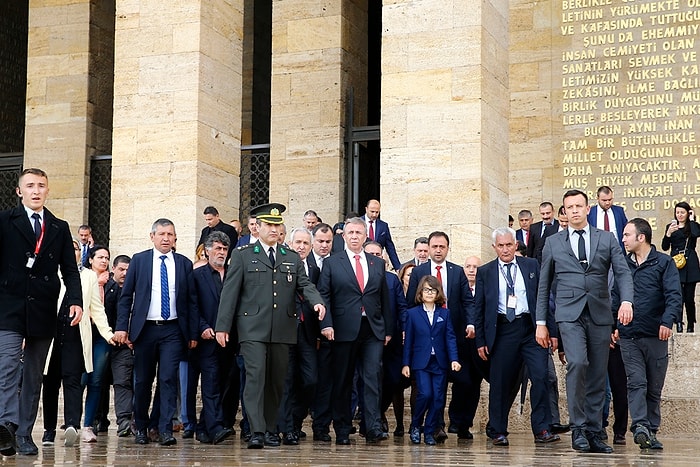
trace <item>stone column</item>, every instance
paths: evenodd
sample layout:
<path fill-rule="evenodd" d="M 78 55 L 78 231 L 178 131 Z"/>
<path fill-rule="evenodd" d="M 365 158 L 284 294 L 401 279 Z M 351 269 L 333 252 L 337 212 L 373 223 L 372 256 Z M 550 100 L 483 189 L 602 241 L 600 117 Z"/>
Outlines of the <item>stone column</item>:
<path fill-rule="evenodd" d="M 239 197 L 241 97 L 241 44 L 243 21 L 242 3 L 223 0 L 161 2 L 157 0 L 117 0 L 116 14 L 112 207 L 111 212 L 111 243 L 114 253 L 132 253 L 151 246 L 148 237 L 152 221 L 165 216 L 175 223 L 178 234 L 178 251 L 191 258 L 203 224 L 202 211 L 208 205 L 217 206 L 223 219 L 237 218 Z"/>
<path fill-rule="evenodd" d="M 92 124 L 93 116 L 89 98 L 91 52 L 90 48 L 91 0 L 49 2 L 29 1 L 29 19 L 24 167 L 37 167 L 46 171 L 49 177 L 50 194 L 48 205 L 54 214 L 67 220 L 74 231 L 87 219 L 87 196 L 90 148 L 92 136 L 87 130 Z"/>
<path fill-rule="evenodd" d="M 345 167 L 343 158 L 345 103 L 348 86 L 360 85 L 360 71 L 367 66 L 361 64 L 364 39 L 366 49 L 366 4 L 351 0 L 334 0 L 323 2 L 324 9 L 316 2 L 297 2 L 276 0 L 273 4 L 273 39 L 271 131 L 270 140 L 271 148 L 270 201 L 289 202 L 287 217 L 289 226 L 299 226 L 305 209 L 316 209 L 324 221 L 334 224 L 343 213 Z"/>
<path fill-rule="evenodd" d="M 414 237 L 443 229 L 451 238 L 451 260 L 459 264 L 472 253 L 491 258 L 490 233 L 493 228 L 507 225 L 508 205 L 508 63 L 508 2 L 476 2 L 469 0 L 427 0 L 421 1 L 393 0 L 384 2 L 383 11 L 381 130 L 381 190 L 382 216 L 390 225 L 402 258 L 410 258 Z"/>

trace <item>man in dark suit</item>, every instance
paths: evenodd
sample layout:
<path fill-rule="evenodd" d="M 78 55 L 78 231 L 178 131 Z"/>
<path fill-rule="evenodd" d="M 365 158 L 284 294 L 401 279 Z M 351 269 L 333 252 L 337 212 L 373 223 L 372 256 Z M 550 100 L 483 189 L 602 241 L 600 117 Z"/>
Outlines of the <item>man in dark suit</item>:
<path fill-rule="evenodd" d="M 385 274 L 385 262 L 381 259 L 364 253 L 362 248 L 367 236 L 365 221 L 360 218 L 351 218 L 344 225 L 345 251 L 331 256 L 325 260 L 319 281 L 319 290 L 329 309 L 321 323 L 321 332 L 332 344 L 333 380 L 332 414 L 337 444 L 344 445 L 350 444 L 349 437 L 352 419 L 351 408 L 351 396 L 353 376 L 358 362 L 360 375 L 364 383 L 364 413 L 366 425 L 366 440 L 371 443 L 386 439 L 388 435 L 381 430 L 381 413 L 380 408 L 383 348 L 391 339 L 393 331 L 393 321 L 389 304 L 389 294 Z"/>
<path fill-rule="evenodd" d="M 531 237 L 530 233 L 530 228 L 533 220 L 532 216 L 532 212 L 529 210 L 521 210 L 518 214 L 518 220 L 520 228 L 516 230 L 516 240 L 521 243 L 527 247 L 530 242 Z"/>
<path fill-rule="evenodd" d="M 238 233 L 235 227 L 232 226 L 221 221 L 218 210 L 212 206 L 208 206 L 203 210 L 204 219 L 207 226 L 203 228 L 197 246 L 204 244 L 206 239 L 212 232 L 217 231 L 225 233 L 230 240 L 231 245 L 236 245 L 238 238 Z M 228 255 L 225 261 L 228 263 L 233 248 L 228 248 Z"/>
<path fill-rule="evenodd" d="M 390 233 L 388 224 L 379 218 L 381 207 L 379 201 L 372 199 L 367 202 L 365 209 L 366 213 L 362 218 L 365 222 L 367 230 L 367 238 L 380 244 L 386 251 L 389 257 L 390 262 L 394 270 L 399 270 L 402 264 L 399 259 Z"/>
<path fill-rule="evenodd" d="M 446 260 L 449 249 L 449 237 L 445 232 L 434 231 L 429 236 L 430 261 L 414 268 L 410 277 L 407 297 L 408 307 L 418 305 L 415 301 L 418 283 L 423 276 L 432 275 L 438 278 L 442 284 L 447 300 L 447 307 L 450 311 L 450 316 L 457 341 L 459 361 L 462 367 L 461 371 L 450 373 L 449 378 L 452 382 L 452 395 L 448 409 L 450 424 L 449 432 L 457 433 L 459 439 L 472 439 L 473 437 L 469 429 L 472 425 L 479 401 L 481 380 L 489 374 L 485 366 L 478 357 L 474 343 L 474 318 L 473 299 L 467 278 L 462 267 Z M 441 427 L 435 437 L 436 441 L 442 442 L 448 437 Z"/>
<path fill-rule="evenodd" d="M 551 421 L 547 384 L 548 350 L 538 345 L 535 339 L 535 315 L 537 291 L 539 276 L 539 264 L 534 259 L 515 256 L 516 248 L 515 231 L 509 228 L 498 228 L 492 234 L 493 246 L 498 258 L 479 268 L 476 278 L 476 344 L 479 355 L 484 361 L 490 360 L 489 421 L 493 432 L 492 441 L 494 445 L 505 446 L 509 444 L 507 437 L 508 418 L 513 399 L 510 390 L 517 382 L 518 372 L 514 370 L 526 363 L 532 386 L 530 391 L 531 413 L 531 426 L 537 444 L 559 441 L 560 437 L 548 431 Z M 557 336 L 552 312 L 547 321 L 551 336 Z"/>
<path fill-rule="evenodd" d="M 424 263 L 428 261 L 429 257 L 428 237 L 419 237 L 415 239 L 413 251 L 414 255 L 413 259 L 403 264 L 402 267 L 408 264 L 412 264 L 416 266 Z"/>
<path fill-rule="evenodd" d="M 558 222 L 554 217 L 554 208 L 552 202 L 547 201 L 540 203 L 539 210 L 542 221 L 530 225 L 530 240 L 527 246 L 527 256 L 536 259 L 541 262 L 541 253 L 547 237 L 554 234 L 558 231 Z"/>
<path fill-rule="evenodd" d="M 172 417 L 176 409 L 179 372 L 179 363 L 183 360 L 186 349 L 197 347 L 198 314 L 197 301 L 193 276 L 192 263 L 188 258 L 172 251 L 176 236 L 174 224 L 168 219 L 160 218 L 153 223 L 150 235 L 154 248 L 135 254 L 130 264 L 119 301 L 116 329 L 114 341 L 121 344 L 133 343 L 134 355 L 134 409 L 136 428 L 136 444 L 148 444 L 147 432 L 152 388 L 157 369 L 158 384 L 160 389 L 159 443 L 164 446 L 175 445 L 177 440 L 173 437 Z"/>
<path fill-rule="evenodd" d="M 609 351 L 614 320 L 611 306 L 608 273 L 612 268 L 621 303 L 617 317 L 624 327 L 633 319 L 633 288 L 632 277 L 619 244 L 611 233 L 603 231 L 589 225 L 586 217 L 589 211 L 587 195 L 580 190 L 569 190 L 564 194 L 563 202 L 569 222 L 568 229 L 550 236 L 544 246 L 537 302 L 537 324 L 536 337 L 539 344 L 545 348 L 556 348 L 557 342 L 552 340 L 546 324 L 553 281 L 557 281 L 554 292 L 556 308 L 555 318 L 566 349 L 567 367 L 567 398 L 572 429 L 572 447 L 577 451 L 610 453 L 613 449 L 598 438 L 601 429 Z"/>
<path fill-rule="evenodd" d="M 587 217 L 589 225 L 604 230 L 612 232 L 624 251 L 623 238 L 623 232 L 625 227 L 628 222 L 624 210 L 621 206 L 617 206 L 613 205 L 613 190 L 607 186 L 600 186 L 597 191 L 597 204 L 591 208 Z"/>
<path fill-rule="evenodd" d="M 290 346 L 289 359 L 289 365 L 284 394 L 280 409 L 279 431 L 284 433 L 283 444 L 288 445 L 298 445 L 303 421 L 307 415 L 315 396 L 318 377 L 317 343 L 320 336 L 320 331 L 318 317 L 309 301 L 298 294 L 296 298 L 297 318 L 297 344 Z M 319 269 L 308 261 L 312 247 L 312 236 L 310 231 L 303 227 L 292 230 L 291 235 L 291 248 L 298 253 L 303 263 L 308 276 L 312 283 L 317 284 L 320 273 Z"/>
<path fill-rule="evenodd" d="M 75 253 L 68 224 L 57 218 L 44 206 L 49 192 L 47 175 L 42 169 L 30 168 L 23 171 L 19 178 L 16 194 L 21 198 L 21 206 L 0 213 L 0 374 L 4 390 L 0 392 L 0 454 L 10 456 L 15 454 L 36 455 L 38 450 L 31 437 L 32 428 L 37 414 L 43 371 L 49 348 L 57 326 L 57 304 L 60 290 L 59 267 L 66 288 L 65 301 L 70 307 L 71 325 L 76 326 L 82 317 L 82 293 Z M 24 366 L 19 366 L 24 340 Z M 22 389 L 18 398 L 20 380 Z"/>
<path fill-rule="evenodd" d="M 238 237 L 238 240 L 236 244 L 236 248 L 250 244 L 256 242 L 259 236 L 258 227 L 255 216 L 251 214 L 248 218 L 247 226 L 249 230 L 248 234 Z"/>
<path fill-rule="evenodd" d="M 252 433 L 247 448 L 262 448 L 266 446 L 279 446 L 281 441 L 277 432 L 277 417 L 286 379 L 289 356 L 289 345 L 297 343 L 297 314 L 295 298 L 299 293 L 313 304 L 314 311 L 321 317 L 326 313 L 321 297 L 307 275 L 300 257 L 296 252 L 278 244 L 278 226 L 284 222 L 280 214 L 285 210 L 285 206 L 275 203 L 255 207 L 250 213 L 256 217 L 259 237 L 255 244 L 239 248 L 231 255 L 231 262 L 224 282 L 216 325 L 216 339 L 223 348 L 230 340 L 234 319 L 240 343 L 240 352 L 244 359 L 246 381 L 243 395 L 243 399 Z"/>
<path fill-rule="evenodd" d="M 199 310 L 199 343 L 190 362 L 188 370 L 188 382 L 187 401 L 180 402 L 187 405 L 188 413 L 194 415 L 196 411 L 196 397 L 198 379 L 201 373 L 201 385 L 202 411 L 197 429 L 199 442 L 219 444 L 233 433 L 229 426 L 225 426 L 222 405 L 222 395 L 226 391 L 222 382 L 228 382 L 227 378 L 230 374 L 233 361 L 233 357 L 220 355 L 228 349 L 220 348 L 216 342 L 214 328 L 216 321 L 230 243 L 229 237 L 223 232 L 214 231 L 205 239 L 204 244 L 208 259 L 207 264 L 194 270 L 193 274 Z"/>

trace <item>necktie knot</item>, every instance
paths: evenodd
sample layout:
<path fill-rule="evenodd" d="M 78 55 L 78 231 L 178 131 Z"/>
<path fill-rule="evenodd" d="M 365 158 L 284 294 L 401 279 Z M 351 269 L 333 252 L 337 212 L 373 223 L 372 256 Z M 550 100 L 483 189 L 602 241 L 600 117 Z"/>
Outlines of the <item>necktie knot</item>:
<path fill-rule="evenodd" d="M 37 213 L 33 213 L 31 217 L 34 219 L 34 224 L 33 226 L 35 235 L 38 240 L 41 235 L 41 216 Z"/>
<path fill-rule="evenodd" d="M 585 233 L 585 230 L 581 229 L 582 230 L 575 230 L 575 234 L 576 233 L 580 236 L 582 237 Z"/>

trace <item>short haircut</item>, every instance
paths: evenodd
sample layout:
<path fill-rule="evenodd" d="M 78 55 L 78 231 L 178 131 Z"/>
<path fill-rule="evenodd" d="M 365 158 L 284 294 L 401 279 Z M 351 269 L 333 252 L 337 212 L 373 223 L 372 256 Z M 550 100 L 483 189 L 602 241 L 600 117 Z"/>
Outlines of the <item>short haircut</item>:
<path fill-rule="evenodd" d="M 580 190 L 576 189 L 572 189 L 565 192 L 562 199 L 564 201 L 566 198 L 580 195 L 583 196 L 585 201 L 586 205 L 588 205 L 588 197 L 586 193 Z"/>
<path fill-rule="evenodd" d="M 208 206 L 204 209 L 203 214 L 206 215 L 210 215 L 219 216 L 219 211 L 213 206 Z"/>
<path fill-rule="evenodd" d="M 422 295 L 424 287 L 428 286 L 428 287 L 436 289 L 437 291 L 435 302 L 436 307 L 442 307 L 446 302 L 446 297 L 443 290 L 442 284 L 438 282 L 437 278 L 431 275 L 426 275 L 421 278 L 418 284 L 416 292 L 415 301 L 417 303 L 423 303 L 423 299 Z"/>
<path fill-rule="evenodd" d="M 27 168 L 22 171 L 18 179 L 18 184 L 21 179 L 26 175 L 30 174 L 46 178 L 46 179 L 48 183 L 48 177 L 46 172 L 41 169 L 35 168 Z"/>
<path fill-rule="evenodd" d="M 295 227 L 290 233 L 290 238 L 292 242 L 293 242 L 296 235 L 299 234 L 308 235 L 310 241 L 312 241 L 312 235 L 311 231 L 310 231 L 304 227 Z"/>
<path fill-rule="evenodd" d="M 634 225 L 635 229 L 637 235 L 645 235 L 645 244 L 651 244 L 652 238 L 652 230 L 650 225 L 648 221 L 642 218 L 634 218 L 630 220 L 629 219 L 628 224 Z"/>
<path fill-rule="evenodd" d="M 115 267 L 119 264 L 130 264 L 131 258 L 127 255 L 119 255 L 114 258 L 113 263 L 113 267 Z"/>
<path fill-rule="evenodd" d="M 219 231 L 212 231 L 206 238 L 204 242 L 204 246 L 207 250 L 212 248 L 215 242 L 220 243 L 229 248 L 231 243 L 229 236 L 223 232 Z"/>
<path fill-rule="evenodd" d="M 565 215 L 565 208 L 562 204 L 558 209 L 557 214 L 559 215 L 557 216 Z"/>
<path fill-rule="evenodd" d="M 333 233 L 333 230 L 331 226 L 325 223 L 321 222 L 314 227 L 312 231 L 312 236 L 314 236 L 319 232 L 325 233 L 329 232 Z"/>
<path fill-rule="evenodd" d="M 492 233 L 492 245 L 496 245 L 496 240 L 498 236 L 510 235 L 515 243 L 516 239 L 516 234 L 515 230 L 509 227 L 500 227 L 495 229 L 494 229 Z"/>
<path fill-rule="evenodd" d="M 170 220 L 166 218 L 158 218 L 152 225 L 151 233 L 156 233 L 158 225 L 159 226 L 164 227 L 173 226 L 174 229 L 174 223 Z"/>
<path fill-rule="evenodd" d="M 313 210 L 308 210 L 304 213 L 303 217 L 309 216 L 313 216 L 317 218 L 318 218 L 318 214 Z"/>
<path fill-rule="evenodd" d="M 85 230 L 92 232 L 92 229 L 89 225 L 85 224 L 84 224 L 79 226 L 78 231 Z"/>
<path fill-rule="evenodd" d="M 367 240 L 363 245 L 363 250 L 368 246 L 378 246 L 380 249 L 380 251 L 383 251 L 383 247 L 377 242 L 373 240 Z"/>
<path fill-rule="evenodd" d="M 365 233 L 367 232 L 367 227 L 364 220 L 358 217 L 354 217 L 349 219 L 345 222 L 344 228 L 344 232 L 346 230 L 349 225 L 360 225 L 362 226 Z"/>
<path fill-rule="evenodd" d="M 435 237 L 442 237 L 446 239 L 448 245 L 449 247 L 450 242 L 449 237 L 445 232 L 439 231 L 435 231 L 431 233 L 430 232 L 428 239 L 429 244 L 431 240 Z"/>
<path fill-rule="evenodd" d="M 540 203 L 539 207 L 542 208 L 546 207 L 550 207 L 553 211 L 554 209 L 554 207 L 552 203 L 548 201 L 543 201 L 545 202 Z"/>
<path fill-rule="evenodd" d="M 531 211 L 526 209 L 522 209 L 524 210 L 519 211 L 518 215 L 518 219 L 527 218 L 532 218 L 533 216 L 533 215 Z"/>
<path fill-rule="evenodd" d="M 597 195 L 600 195 L 601 193 L 605 194 L 609 194 L 613 193 L 613 189 L 608 186 L 604 185 L 600 187 L 599 187 L 597 191 Z"/>
<path fill-rule="evenodd" d="M 419 244 L 429 244 L 429 239 L 426 237 L 422 236 L 415 239 L 414 244 L 414 250 L 418 245 Z"/>

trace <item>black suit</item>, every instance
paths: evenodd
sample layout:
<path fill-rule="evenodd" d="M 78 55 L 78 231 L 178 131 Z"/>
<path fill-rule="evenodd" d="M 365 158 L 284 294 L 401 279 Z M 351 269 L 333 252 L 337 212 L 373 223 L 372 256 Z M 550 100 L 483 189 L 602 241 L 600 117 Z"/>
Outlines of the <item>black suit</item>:
<path fill-rule="evenodd" d="M 148 411 L 150 406 L 152 385 L 158 368 L 158 384 L 160 392 L 160 408 L 158 426 L 160 433 L 167 436 L 172 434 L 172 417 L 176 409 L 177 390 L 179 377 L 179 362 L 183 360 L 187 341 L 197 341 L 198 318 L 197 299 L 195 290 L 191 260 L 179 254 L 173 253 L 175 264 L 175 278 L 169 277 L 170 281 L 175 281 L 175 301 L 178 319 L 168 321 L 162 325 L 154 321 L 147 321 L 152 291 L 153 275 L 153 254 L 161 255 L 154 248 L 133 255 L 119 301 L 116 331 L 128 331 L 134 350 L 134 412 L 137 429 L 142 432 L 147 428 L 149 421 Z"/>
<path fill-rule="evenodd" d="M 202 229 L 199 241 L 197 245 L 204 244 L 205 240 L 211 233 L 215 231 L 219 231 L 224 233 L 228 236 L 230 241 L 230 245 L 236 245 L 238 240 L 238 234 L 235 228 L 229 224 L 219 221 L 220 222 L 211 227 L 207 226 Z M 234 248 L 230 248 L 227 255 L 226 262 L 227 264 Z"/>
<path fill-rule="evenodd" d="M 388 288 L 385 275 L 385 262 L 381 259 L 361 252 L 360 256 L 365 258 L 369 271 L 363 291 L 359 287 L 354 270 L 346 253 L 342 252 L 327 258 L 324 262 L 318 286 L 327 308 L 326 314 L 321 323 L 321 329 L 334 328 L 334 339 L 332 343 L 333 381 L 332 411 L 335 430 L 338 438 L 347 438 L 351 427 L 351 400 L 352 384 L 356 363 L 360 362 L 360 374 L 364 383 L 365 418 L 368 438 L 381 432 L 380 401 L 383 345 L 386 336 L 393 336 L 393 319 L 390 308 Z"/>
<path fill-rule="evenodd" d="M 559 224 L 557 220 L 553 220 L 551 224 L 547 225 L 543 232 L 542 227 L 543 223 L 542 221 L 535 223 L 530 226 L 530 241 L 527 245 L 526 253 L 528 257 L 537 259 L 541 264 L 542 254 L 542 250 L 543 250 L 546 238 L 558 232 L 559 228 Z"/>
<path fill-rule="evenodd" d="M 5 390 L 0 393 L 0 423 L 12 423 L 19 426 L 17 435 L 30 436 L 37 412 L 44 365 L 50 344 L 57 327 L 57 305 L 60 289 L 58 271 L 59 265 L 66 288 L 65 304 L 82 306 L 82 290 L 69 228 L 66 222 L 57 218 L 47 209 L 43 208 L 43 235 L 39 251 L 31 268 L 27 267 L 29 257 L 34 255 L 37 239 L 25 208 L 21 206 L 0 213 L 0 334 L 5 350 L 0 353 L 0 376 Z M 23 337 L 26 341 L 24 349 L 24 368 L 20 370 L 20 355 Z M 22 378 L 22 391 L 19 399 L 16 395 Z"/>
<path fill-rule="evenodd" d="M 494 260 L 479 268 L 476 278 L 476 348 L 487 347 L 490 363 L 489 420 L 495 433 L 507 435 L 508 417 L 513 400 L 511 388 L 517 384 L 518 370 L 524 362 L 528 369 L 528 375 L 532 383 L 530 398 L 532 408 L 531 417 L 531 428 L 535 434 L 548 429 L 551 422 L 547 384 L 548 350 L 540 346 L 535 339 L 535 316 L 537 292 L 539 276 L 539 264 L 531 258 L 516 257 L 517 273 L 515 284 L 516 290 L 523 285 L 528 303 L 518 304 L 518 311 L 527 312 L 510 323 L 499 310 L 499 300 L 505 307 L 506 293 L 506 282 L 502 277 L 506 269 L 499 260 Z M 550 312 L 548 322 L 551 334 L 556 337 L 553 313 Z"/>

